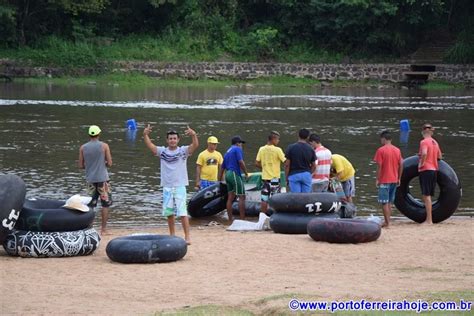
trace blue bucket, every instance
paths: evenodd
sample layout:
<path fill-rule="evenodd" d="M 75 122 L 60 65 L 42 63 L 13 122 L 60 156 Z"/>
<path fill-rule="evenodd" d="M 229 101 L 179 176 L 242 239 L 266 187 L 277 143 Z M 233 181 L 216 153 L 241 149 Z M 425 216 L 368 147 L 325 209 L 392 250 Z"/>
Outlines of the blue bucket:
<path fill-rule="evenodd" d="M 410 128 L 410 124 L 408 120 L 406 119 L 402 120 L 400 120 L 400 131 L 403 132 L 409 131 L 411 130 Z"/>
<path fill-rule="evenodd" d="M 127 129 L 132 130 L 136 130 L 137 128 L 136 122 L 135 119 L 130 119 L 126 121 L 126 125 Z"/>

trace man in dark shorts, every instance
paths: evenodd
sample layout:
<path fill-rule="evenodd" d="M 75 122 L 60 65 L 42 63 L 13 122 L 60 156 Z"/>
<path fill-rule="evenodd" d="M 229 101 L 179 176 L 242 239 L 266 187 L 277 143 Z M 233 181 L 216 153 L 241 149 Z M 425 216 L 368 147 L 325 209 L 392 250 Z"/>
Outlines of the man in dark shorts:
<path fill-rule="evenodd" d="M 300 193 L 310 193 L 312 190 L 312 174 L 314 173 L 316 165 L 315 166 L 316 156 L 314 151 L 307 141 L 310 134 L 309 130 L 304 128 L 299 130 L 298 137 L 299 137 L 298 142 L 289 145 L 285 153 L 286 158 L 285 165 L 285 176 L 291 192 Z"/>
<path fill-rule="evenodd" d="M 420 143 L 419 154 L 419 163 L 418 167 L 420 184 L 422 193 L 422 199 L 425 205 L 426 213 L 426 219 L 424 224 L 432 224 L 432 200 L 431 198 L 434 194 L 437 181 L 437 172 L 439 169 L 438 160 L 442 159 L 442 154 L 439 146 L 435 139 L 431 138 L 434 132 L 434 127 L 428 123 L 423 125 L 422 132 L 423 139 Z"/>
<path fill-rule="evenodd" d="M 93 208 L 97 206 L 98 200 L 100 199 L 102 207 L 101 214 L 102 218 L 101 225 L 101 234 L 105 234 L 109 211 L 109 208 L 112 204 L 111 190 L 107 168 L 112 166 L 112 158 L 109 145 L 103 142 L 99 141 L 99 137 L 101 130 L 97 125 L 91 125 L 88 132 L 90 137 L 90 141 L 80 147 L 79 158 L 79 166 L 81 169 L 85 169 L 86 179 L 88 186 L 88 191 L 92 198 L 92 199 L 88 206 Z"/>
<path fill-rule="evenodd" d="M 238 135 L 231 138 L 231 146 L 224 155 L 224 159 L 218 179 L 221 180 L 225 177 L 228 193 L 228 198 L 226 207 L 230 224 L 233 220 L 232 209 L 232 204 L 237 195 L 239 199 L 239 211 L 240 219 L 245 219 L 245 191 L 244 182 L 242 178 L 242 170 L 247 178 L 248 174 L 245 163 L 243 159 L 243 154 L 242 145 L 246 142 Z"/>

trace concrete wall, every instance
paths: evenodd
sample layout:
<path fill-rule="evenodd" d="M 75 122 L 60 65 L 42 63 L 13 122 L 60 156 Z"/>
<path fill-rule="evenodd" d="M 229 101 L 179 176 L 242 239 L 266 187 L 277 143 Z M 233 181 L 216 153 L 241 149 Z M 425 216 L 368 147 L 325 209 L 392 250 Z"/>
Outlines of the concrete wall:
<path fill-rule="evenodd" d="M 254 63 L 218 62 L 178 63 L 144 62 L 118 62 L 104 67 L 69 70 L 58 68 L 36 67 L 26 67 L 7 60 L 0 60 L 0 72 L 19 77 L 60 76 L 65 74 L 84 75 L 105 71 L 128 72 L 139 72 L 150 76 L 161 77 L 171 76 L 187 78 L 211 78 L 216 79 L 225 78 L 249 79 L 259 77 L 280 76 L 307 77 L 322 80 L 380 80 L 394 82 L 399 82 L 405 79 L 404 72 L 410 72 L 410 64 L 296 64 L 274 63 Z M 436 66 L 436 71 L 430 74 L 430 79 L 440 80 L 459 83 L 474 83 L 474 65 L 459 65 L 441 64 Z"/>

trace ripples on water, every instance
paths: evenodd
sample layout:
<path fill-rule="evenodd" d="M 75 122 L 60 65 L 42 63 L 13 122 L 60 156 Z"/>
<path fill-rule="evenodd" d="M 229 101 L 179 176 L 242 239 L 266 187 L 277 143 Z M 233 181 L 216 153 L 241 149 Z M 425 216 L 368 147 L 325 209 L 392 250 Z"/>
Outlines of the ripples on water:
<path fill-rule="evenodd" d="M 395 132 L 394 143 L 398 146 L 398 123 L 400 119 L 409 119 L 413 130 L 428 120 L 437 127 L 436 136 L 445 154 L 446 159 L 456 170 L 462 181 L 465 192 L 473 192 L 472 151 L 474 96 L 406 96 L 399 91 L 383 96 L 372 95 L 358 96 L 302 94 L 243 94 L 215 93 L 213 99 L 204 98 L 175 101 L 171 98 L 149 101 L 85 101 L 86 96 L 81 95 L 81 101 L 69 100 L 48 100 L 26 99 L 23 93 L 5 98 L 0 88 L 0 129 L 2 136 L 0 143 L 0 171 L 20 174 L 28 184 L 28 197 L 63 199 L 76 193 L 86 194 L 83 174 L 76 166 L 79 146 L 88 140 L 85 131 L 90 124 L 99 124 L 103 130 L 103 139 L 111 145 L 114 162 L 111 175 L 115 205 L 111 220 L 114 226 L 164 224 L 161 214 L 161 194 L 158 190 L 159 163 L 147 150 L 141 140 L 141 131 L 135 133 L 124 129 L 124 122 L 129 118 L 135 118 L 141 127 L 149 122 L 156 126 L 154 142 L 162 144 L 165 130 L 171 127 L 183 130 L 188 123 L 199 132 L 201 144 L 199 151 L 204 149 L 205 139 L 212 133 L 221 139 L 220 151 L 224 153 L 231 135 L 240 134 L 249 141 L 245 148 L 245 159 L 250 170 L 255 170 L 253 164 L 258 147 L 264 144 L 268 131 L 275 129 L 282 133 L 282 148 L 296 140 L 296 131 L 302 127 L 308 127 L 321 135 L 332 151 L 345 155 L 356 167 L 357 204 L 362 214 L 380 213 L 374 182 L 376 165 L 370 161 L 379 143 L 377 134 L 387 128 Z M 420 135 L 413 131 L 409 143 L 400 145 L 404 156 L 416 153 Z M 464 195 L 459 214 L 472 214 L 474 210 L 473 197 Z M 191 181 L 189 189 L 191 196 L 194 185 L 194 165 L 197 153 L 187 161 Z M 183 138 L 182 143 L 186 144 L 190 140 Z M 460 150 L 465 155 L 457 155 Z"/>

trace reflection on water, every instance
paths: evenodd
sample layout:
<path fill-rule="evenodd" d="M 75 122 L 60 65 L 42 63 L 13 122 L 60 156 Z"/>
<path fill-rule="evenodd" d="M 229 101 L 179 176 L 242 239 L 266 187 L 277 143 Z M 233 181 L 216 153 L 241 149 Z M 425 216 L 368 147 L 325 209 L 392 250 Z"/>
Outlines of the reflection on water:
<path fill-rule="evenodd" d="M 420 136 L 417 128 L 427 121 L 433 123 L 446 160 L 456 171 L 461 180 L 464 194 L 459 214 L 474 214 L 474 198 L 466 192 L 474 192 L 472 183 L 474 163 L 472 159 L 474 130 L 472 123 L 474 109 L 472 91 L 458 90 L 440 93 L 429 93 L 421 91 L 346 89 L 319 90 L 315 88 L 276 88 L 267 87 L 250 89 L 246 87 L 220 88 L 192 88 L 188 87 L 133 89 L 110 87 L 61 87 L 49 85 L 7 84 L 0 86 L 0 172 L 13 172 L 23 177 L 28 186 L 28 196 L 64 199 L 75 193 L 85 194 L 84 175 L 77 167 L 79 145 L 87 141 L 87 127 L 92 124 L 98 124 L 103 130 L 102 139 L 110 144 L 114 162 L 111 174 L 115 204 L 111 220 L 113 225 L 154 225 L 164 222 L 160 216 L 161 196 L 159 189 L 159 161 L 149 153 L 142 141 L 142 127 L 149 122 L 155 127 L 152 137 L 156 144 L 163 144 L 166 129 L 175 128 L 183 132 L 187 124 L 198 131 L 201 143 L 200 150 L 204 150 L 206 138 L 212 134 L 220 139 L 219 151 L 224 152 L 229 145 L 232 135 L 239 134 L 248 141 L 244 149 L 246 162 L 250 170 L 255 170 L 254 161 L 258 147 L 265 143 L 268 131 L 277 130 L 282 134 L 281 147 L 285 147 L 296 140 L 296 131 L 304 126 L 321 135 L 324 143 L 334 152 L 346 156 L 357 169 L 356 178 L 357 196 L 355 200 L 362 214 L 381 213 L 376 202 L 375 167 L 371 160 L 379 144 L 378 134 L 385 129 L 394 130 L 394 143 L 400 146 L 405 157 L 417 153 Z M 408 134 L 398 134 L 399 122 L 408 118 L 414 131 Z M 196 154 L 187 161 L 192 195 Z M 139 131 L 127 131 L 124 123 L 131 118 L 137 121 Z M 183 136 L 182 143 L 187 144 L 191 140 Z"/>

